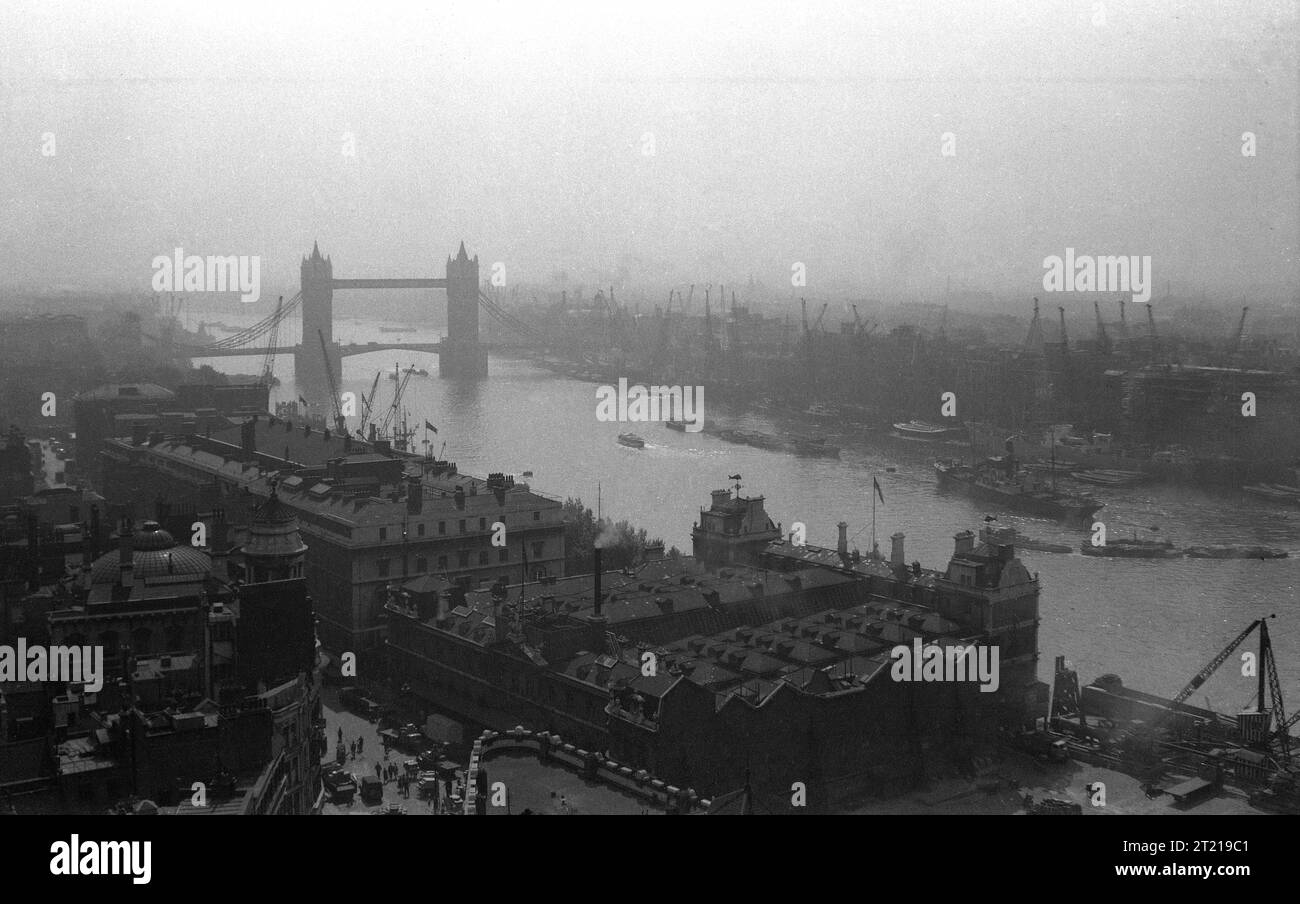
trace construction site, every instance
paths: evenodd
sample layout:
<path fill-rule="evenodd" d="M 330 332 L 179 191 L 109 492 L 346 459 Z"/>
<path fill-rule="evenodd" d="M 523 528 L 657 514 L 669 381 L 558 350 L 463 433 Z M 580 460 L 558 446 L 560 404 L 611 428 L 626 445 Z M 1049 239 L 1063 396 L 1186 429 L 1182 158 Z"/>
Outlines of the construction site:
<path fill-rule="evenodd" d="M 1177 808 L 1191 809 L 1216 796 L 1235 796 L 1258 808 L 1291 814 L 1300 813 L 1300 790 L 1296 789 L 1299 763 L 1293 753 L 1292 727 L 1300 718 L 1300 711 L 1288 717 L 1267 624 L 1274 615 L 1252 621 L 1169 700 L 1124 686 L 1120 676 L 1106 673 L 1080 689 L 1078 674 L 1061 655 L 1056 660 L 1050 711 L 1043 735 L 1052 743 L 1063 742 L 1069 758 L 1131 775 L 1142 781 L 1148 799 L 1168 794 Z M 1254 702 L 1231 716 L 1186 702 L 1222 668 L 1226 674 L 1238 668 L 1241 677 L 1255 682 Z M 1253 637 L 1258 641 L 1254 650 L 1246 642 Z"/>

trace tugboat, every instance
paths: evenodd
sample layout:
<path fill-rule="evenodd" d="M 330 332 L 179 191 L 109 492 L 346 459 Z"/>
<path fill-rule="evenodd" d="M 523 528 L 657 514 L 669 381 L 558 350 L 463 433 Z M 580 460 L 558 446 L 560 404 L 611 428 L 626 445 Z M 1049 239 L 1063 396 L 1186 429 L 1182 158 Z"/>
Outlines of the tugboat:
<path fill-rule="evenodd" d="M 623 433 L 618 436 L 618 442 L 623 445 L 633 448 L 642 449 L 646 446 L 643 438 L 633 433 Z"/>
<path fill-rule="evenodd" d="M 665 426 L 669 429 L 680 432 L 685 432 L 687 427 L 685 420 L 675 419 L 670 419 L 665 422 Z"/>
<path fill-rule="evenodd" d="M 1057 490 L 1041 483 L 1034 476 L 1018 471 L 1012 458 L 999 457 L 987 459 L 982 465 L 970 466 L 954 460 L 935 461 L 934 468 L 941 488 L 958 489 L 977 498 L 997 502 L 1013 509 L 1056 518 L 1065 521 L 1086 523 L 1105 504 L 1090 497 Z"/>

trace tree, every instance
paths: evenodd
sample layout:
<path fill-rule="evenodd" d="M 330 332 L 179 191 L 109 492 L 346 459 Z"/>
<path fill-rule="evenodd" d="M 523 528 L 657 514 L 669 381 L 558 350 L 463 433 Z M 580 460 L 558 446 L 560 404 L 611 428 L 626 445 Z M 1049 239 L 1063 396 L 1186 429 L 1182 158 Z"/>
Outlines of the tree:
<path fill-rule="evenodd" d="M 614 522 L 607 519 L 597 522 L 595 513 L 578 498 L 566 498 L 562 509 L 565 526 L 566 574 L 587 574 L 594 570 L 594 547 L 599 540 L 603 548 L 602 568 L 616 570 L 633 565 L 643 560 L 645 547 L 650 544 L 645 529 L 636 529 L 625 520 Z"/>

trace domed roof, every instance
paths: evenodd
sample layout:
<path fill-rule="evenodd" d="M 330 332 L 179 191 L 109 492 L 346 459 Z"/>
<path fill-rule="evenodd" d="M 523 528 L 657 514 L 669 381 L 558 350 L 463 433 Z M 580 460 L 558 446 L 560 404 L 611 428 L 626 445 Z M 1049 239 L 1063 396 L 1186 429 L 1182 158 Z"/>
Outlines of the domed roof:
<path fill-rule="evenodd" d="M 248 540 L 242 548 L 244 556 L 259 558 L 274 557 L 292 557 L 300 555 L 308 549 L 301 539 L 298 522 L 291 509 L 279 500 L 274 486 L 267 501 L 257 508 L 248 529 Z"/>
<path fill-rule="evenodd" d="M 132 536 L 132 572 L 134 578 L 148 578 L 169 575 L 187 575 L 199 580 L 209 575 L 212 569 L 211 558 L 205 553 L 192 547 L 178 545 L 172 536 L 155 521 L 146 521 Z M 110 584 L 119 581 L 119 550 L 115 549 L 96 559 L 92 566 L 91 578 L 92 584 Z"/>

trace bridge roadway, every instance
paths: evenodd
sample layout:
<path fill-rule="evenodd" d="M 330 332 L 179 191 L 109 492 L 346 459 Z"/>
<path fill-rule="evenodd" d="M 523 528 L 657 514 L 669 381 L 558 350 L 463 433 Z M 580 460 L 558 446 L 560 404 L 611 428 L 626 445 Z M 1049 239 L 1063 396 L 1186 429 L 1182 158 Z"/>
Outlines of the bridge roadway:
<path fill-rule="evenodd" d="M 372 342 L 343 344 L 338 345 L 341 356 L 345 357 L 381 351 L 398 350 L 416 351 L 437 354 L 441 351 L 442 343 L 402 343 Z M 206 349 L 189 347 L 177 349 L 177 354 L 193 358 L 206 358 L 248 356 L 264 356 L 271 350 L 265 347 L 257 348 Z M 275 348 L 276 354 L 292 354 L 304 348 L 300 345 L 279 347 Z M 319 356 L 319 345 L 315 353 Z"/>
<path fill-rule="evenodd" d="M 414 351 L 435 354 L 441 353 L 443 343 L 406 343 L 371 342 L 342 344 L 338 346 L 341 357 L 345 357 L 383 351 Z M 176 355 L 189 358 L 209 358 L 247 356 L 264 356 L 271 350 L 265 347 L 258 348 L 206 349 L 192 347 L 176 348 Z M 527 344 L 491 343 L 480 343 L 481 347 L 488 351 L 527 348 Z M 310 346 L 295 345 L 275 348 L 277 354 L 293 354 L 305 348 L 310 352 Z M 319 354 L 319 346 L 314 353 Z"/>

